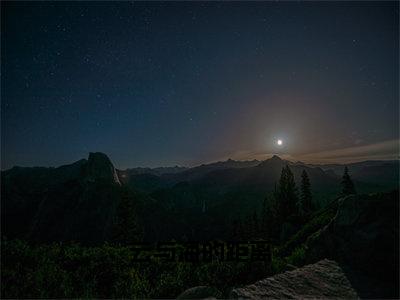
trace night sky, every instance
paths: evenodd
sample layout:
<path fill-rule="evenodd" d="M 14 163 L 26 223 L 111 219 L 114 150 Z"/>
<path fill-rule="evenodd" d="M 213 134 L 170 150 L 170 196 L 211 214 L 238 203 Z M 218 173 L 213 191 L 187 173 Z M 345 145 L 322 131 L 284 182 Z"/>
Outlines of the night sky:
<path fill-rule="evenodd" d="M 99 151 L 108 154 L 117 167 L 191 165 L 230 158 L 237 159 L 265 159 L 275 152 L 290 159 L 314 162 L 343 162 L 370 159 L 389 159 L 398 157 L 399 145 L 399 2 L 191 2 L 77 2 L 2 2 L 1 115 L 2 169 L 14 166 L 56 166 L 87 157 L 88 152 Z M 282 146 L 277 145 L 277 139 L 282 139 Z"/>

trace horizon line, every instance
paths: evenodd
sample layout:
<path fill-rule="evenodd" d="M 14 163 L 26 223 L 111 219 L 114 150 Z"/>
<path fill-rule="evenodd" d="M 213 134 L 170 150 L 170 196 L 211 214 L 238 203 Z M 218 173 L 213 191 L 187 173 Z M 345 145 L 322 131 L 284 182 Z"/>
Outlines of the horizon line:
<path fill-rule="evenodd" d="M 212 164 L 225 162 L 229 161 L 240 162 L 251 162 L 256 161 L 261 163 L 270 159 L 277 155 L 281 160 L 286 161 L 293 163 L 302 163 L 308 165 L 330 165 L 334 164 L 339 165 L 345 165 L 364 162 L 371 161 L 400 161 L 400 157 L 375 158 L 363 158 L 362 156 L 358 159 L 356 158 L 352 161 L 343 162 L 337 161 L 317 161 L 313 162 L 300 160 L 285 154 L 281 155 L 277 154 L 271 154 L 268 158 L 262 159 L 251 158 L 237 159 L 228 158 L 226 159 L 214 160 L 207 162 L 194 164 L 190 166 L 186 165 L 173 164 L 169 165 L 149 166 L 138 166 L 119 168 L 121 167 L 116 167 L 114 163 L 110 157 L 106 153 L 98 151 L 94 152 L 90 151 L 87 156 L 91 153 L 99 152 L 105 154 L 109 158 L 115 169 L 123 171 L 124 170 L 140 168 L 145 169 L 170 168 L 185 168 L 189 169 Z M 51 165 L 47 166 L 43 165 L 32 165 L 28 166 L 24 165 L 15 165 L 11 167 L 7 168 L 1 168 L 1 172 L 9 170 L 15 168 L 58 168 L 64 166 L 70 165 L 82 160 L 87 160 L 87 158 L 82 158 L 69 163 L 64 163 L 57 165 Z"/>

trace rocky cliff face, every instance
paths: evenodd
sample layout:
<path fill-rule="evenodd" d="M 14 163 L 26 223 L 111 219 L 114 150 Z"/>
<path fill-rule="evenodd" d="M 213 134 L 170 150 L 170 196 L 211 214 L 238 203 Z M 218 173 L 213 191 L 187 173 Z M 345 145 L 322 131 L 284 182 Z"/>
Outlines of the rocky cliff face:
<path fill-rule="evenodd" d="M 112 182 L 119 185 L 121 184 L 118 177 L 116 170 L 107 155 L 99 152 L 90 153 L 87 163 L 84 170 L 85 178 L 87 180 L 90 182 L 93 182 L 97 180 L 104 180 Z"/>
<path fill-rule="evenodd" d="M 317 263 L 305 266 L 305 267 L 273 276 L 257 282 L 251 285 L 233 289 L 229 298 L 252 299 L 325 299 L 330 298 L 353 299 L 357 299 L 358 295 L 347 278 L 345 273 L 339 265 L 334 261 L 325 259 Z"/>
<path fill-rule="evenodd" d="M 397 298 L 399 294 L 399 199 L 398 190 L 390 193 L 348 196 L 340 199 L 337 214 L 329 224 L 308 239 L 306 257 L 311 262 L 326 257 L 334 259 L 344 265 L 348 266 L 351 270 L 363 275 L 364 279 L 360 280 L 360 288 L 361 297 L 383 298 L 381 297 Z M 364 282 L 373 281 L 373 286 Z"/>
<path fill-rule="evenodd" d="M 339 199 L 336 214 L 328 224 L 310 236 L 305 243 L 305 260 L 309 265 L 292 271 L 270 277 L 255 283 L 232 291 L 231 297 L 236 298 L 267 299 L 292 298 L 369 298 L 381 299 L 386 298 L 399 299 L 399 194 L 397 190 L 392 192 L 364 195 L 352 195 Z"/>
<path fill-rule="evenodd" d="M 75 163 L 55 168 L 15 168 L 2 173 L 2 180 L 1 184 L 2 190 L 2 233 L 9 238 L 24 238 L 37 241 L 56 241 L 73 240 L 91 243 L 101 242 L 109 238 L 116 209 L 121 197 L 120 184 L 115 168 L 108 157 L 102 153 L 90 153 L 88 160 L 81 160 Z"/>
<path fill-rule="evenodd" d="M 324 228 L 309 238 L 307 242 L 309 259 L 313 260 L 328 256 L 346 264 L 359 268 L 364 271 L 380 276 L 389 272 L 396 273 L 399 261 L 399 196 L 398 191 L 384 194 L 360 195 L 354 195 L 345 197 L 339 200 L 339 205 L 337 213 L 333 220 Z"/>

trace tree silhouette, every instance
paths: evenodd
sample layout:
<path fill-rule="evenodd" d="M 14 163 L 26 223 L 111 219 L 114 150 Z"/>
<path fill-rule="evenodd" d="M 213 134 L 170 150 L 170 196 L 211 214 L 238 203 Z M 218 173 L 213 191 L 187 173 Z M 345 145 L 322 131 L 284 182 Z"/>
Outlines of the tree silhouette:
<path fill-rule="evenodd" d="M 302 172 L 301 179 L 301 186 L 300 191 L 301 189 L 300 204 L 300 210 L 303 214 L 307 215 L 308 214 L 314 209 L 312 201 L 311 184 L 307 173 L 304 169 Z"/>
<path fill-rule="evenodd" d="M 275 192 L 275 196 L 277 201 L 278 217 L 282 223 L 283 222 L 286 221 L 289 217 L 298 214 L 297 205 L 298 198 L 296 192 L 296 187 L 293 174 L 290 169 L 288 165 L 282 169 L 282 171 L 279 183 L 278 188 Z"/>
<path fill-rule="evenodd" d="M 274 198 L 270 199 L 266 197 L 263 202 L 262 213 L 261 217 L 260 224 L 262 235 L 263 237 L 268 239 L 273 237 L 273 236 L 275 232 L 276 218 L 276 214 L 275 203 Z"/>
<path fill-rule="evenodd" d="M 256 211 L 254 211 L 253 216 L 252 224 L 253 230 L 253 237 L 259 237 L 260 233 L 259 226 L 258 216 Z"/>
<path fill-rule="evenodd" d="M 253 221 L 252 216 L 253 215 L 249 214 L 244 218 L 243 225 L 243 234 L 241 238 L 249 239 L 253 237 Z"/>
<path fill-rule="evenodd" d="M 240 238 L 240 219 L 238 220 L 233 220 L 232 225 L 233 232 L 232 233 L 233 240 L 239 240 Z"/>
<path fill-rule="evenodd" d="M 117 207 L 116 216 L 112 230 L 112 235 L 111 239 L 113 243 L 126 245 L 131 244 L 137 242 L 141 240 L 143 234 L 142 229 L 138 223 L 138 220 L 134 204 L 135 202 L 132 196 L 129 191 L 123 190 L 121 194 L 121 198 Z"/>
<path fill-rule="evenodd" d="M 350 177 L 349 172 L 347 166 L 345 166 L 344 173 L 343 175 L 341 185 L 342 183 L 342 195 L 347 195 L 356 194 L 355 188 L 353 183 Z"/>
<path fill-rule="evenodd" d="M 270 215 L 269 217 L 269 211 L 268 198 L 266 197 L 263 202 L 262 206 L 262 210 L 260 220 L 260 231 L 261 231 L 263 236 L 267 236 L 268 234 L 268 222 L 271 217 Z"/>
<path fill-rule="evenodd" d="M 237 239 L 235 240 L 239 240 L 243 238 L 243 227 L 241 219 L 239 218 L 237 222 L 237 234 L 235 238 Z"/>

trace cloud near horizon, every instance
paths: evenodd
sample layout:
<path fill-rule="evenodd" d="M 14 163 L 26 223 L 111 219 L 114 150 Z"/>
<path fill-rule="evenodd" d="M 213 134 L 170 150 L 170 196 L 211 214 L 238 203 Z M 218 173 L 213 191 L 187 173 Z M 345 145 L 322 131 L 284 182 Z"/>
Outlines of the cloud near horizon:
<path fill-rule="evenodd" d="M 250 151 L 239 151 L 223 158 L 223 160 L 230 158 L 236 160 L 253 160 L 251 159 L 263 160 L 267 159 L 274 155 L 277 155 L 284 159 L 295 161 L 302 161 L 308 163 L 344 163 L 357 162 L 367 160 L 382 160 L 399 159 L 399 146 L 400 140 L 396 139 L 367 145 L 350 147 L 312 153 L 296 155 L 291 155 L 288 153 L 270 153 Z"/>

